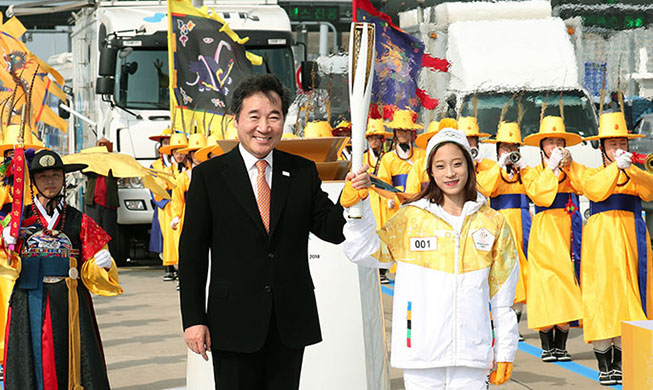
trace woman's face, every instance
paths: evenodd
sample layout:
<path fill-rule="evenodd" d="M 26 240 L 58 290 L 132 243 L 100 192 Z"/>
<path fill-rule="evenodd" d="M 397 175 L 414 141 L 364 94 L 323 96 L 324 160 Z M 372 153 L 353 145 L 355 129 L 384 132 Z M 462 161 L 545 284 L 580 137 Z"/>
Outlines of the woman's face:
<path fill-rule="evenodd" d="M 448 143 L 438 148 L 433 158 L 431 170 L 432 170 L 432 176 L 436 184 L 442 191 L 446 195 L 453 196 L 457 196 L 463 193 L 466 184 L 468 179 L 468 171 L 467 162 L 461 149 L 456 145 L 452 143 Z"/>
<path fill-rule="evenodd" d="M 604 149 L 606 154 L 611 161 L 615 161 L 615 152 L 619 149 L 624 151 L 628 151 L 628 142 L 627 138 L 623 137 L 617 138 L 609 138 L 605 139 L 604 144 Z"/>
<path fill-rule="evenodd" d="M 544 138 L 541 143 L 542 147 L 543 150 L 546 156 L 551 156 L 552 151 L 557 148 L 560 147 L 564 148 L 565 146 L 565 142 L 563 138 L 554 138 L 548 137 L 550 138 Z"/>

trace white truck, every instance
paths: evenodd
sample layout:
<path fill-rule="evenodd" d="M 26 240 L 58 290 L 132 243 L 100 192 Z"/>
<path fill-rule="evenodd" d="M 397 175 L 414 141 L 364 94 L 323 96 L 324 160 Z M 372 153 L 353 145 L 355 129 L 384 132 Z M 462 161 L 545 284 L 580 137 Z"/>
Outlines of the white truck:
<path fill-rule="evenodd" d="M 591 97 L 583 88 L 573 42 L 581 30 L 566 25 L 562 19 L 551 16 L 550 1 L 525 1 L 521 2 L 473 3 L 446 3 L 424 9 L 408 11 L 400 14 L 400 27 L 419 36 L 425 43 L 427 52 L 434 57 L 446 58 L 452 65 L 447 73 L 422 72 L 421 84 L 443 104 L 448 105 L 449 115 L 474 116 L 473 99 L 477 98 L 477 117 L 481 131 L 495 135 L 503 107 L 518 92 L 505 115 L 506 121 L 516 121 L 518 96 L 522 93 L 523 117 L 521 123 L 522 138 L 538 131 L 542 104 L 546 101 L 546 115 L 560 115 L 560 101 L 562 101 L 566 130 L 586 137 L 598 133 L 598 123 Z M 584 142 L 570 148 L 575 160 L 587 166 L 598 167 L 602 162 L 597 143 Z M 540 164 L 539 148 L 525 146 L 522 150 L 527 165 Z M 480 152 L 486 158 L 497 159 L 494 145 L 484 143 Z M 581 204 L 581 211 L 587 216 L 589 205 L 585 199 Z M 443 109 L 438 107 L 436 113 Z"/>
<path fill-rule="evenodd" d="M 77 150 L 94 145 L 96 138 L 105 137 L 114 143 L 114 151 L 133 155 L 143 166 L 148 166 L 158 157 L 155 143 L 148 139 L 170 125 L 169 97 L 166 81 L 168 71 L 167 38 L 168 23 L 166 3 L 158 1 L 100 1 L 73 14 L 74 24 L 71 34 L 73 69 L 71 106 L 97 125 L 82 120 L 77 123 Z M 296 89 L 290 18 L 275 0 L 228 0 L 214 1 L 206 0 L 204 4 L 214 9 L 241 36 L 250 37 L 245 48 L 263 57 L 263 65 L 254 67 L 255 73 L 275 73 L 293 93 Z M 153 213 L 150 194 L 138 179 L 119 180 L 118 233 L 116 239 L 122 252 L 114 255 L 118 264 L 124 264 L 130 256 L 130 249 L 141 247 L 146 250 Z"/>

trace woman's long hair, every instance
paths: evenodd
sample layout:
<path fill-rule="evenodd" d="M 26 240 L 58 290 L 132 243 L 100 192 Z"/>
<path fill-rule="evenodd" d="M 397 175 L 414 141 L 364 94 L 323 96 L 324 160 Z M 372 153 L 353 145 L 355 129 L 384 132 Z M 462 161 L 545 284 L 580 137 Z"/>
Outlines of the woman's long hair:
<path fill-rule="evenodd" d="M 433 178 L 432 171 L 433 159 L 439 148 L 447 144 L 452 144 L 458 147 L 461 151 L 465 159 L 467 166 L 468 178 L 463 190 L 465 202 L 470 201 L 474 201 L 477 199 L 476 178 L 476 174 L 473 161 L 470 155 L 459 145 L 454 142 L 445 142 L 438 145 L 433 149 L 428 157 L 426 170 L 429 180 L 428 185 L 414 197 L 409 201 L 412 202 L 425 198 L 431 203 L 434 203 L 442 206 L 444 199 L 444 193 L 438 186 Z"/>

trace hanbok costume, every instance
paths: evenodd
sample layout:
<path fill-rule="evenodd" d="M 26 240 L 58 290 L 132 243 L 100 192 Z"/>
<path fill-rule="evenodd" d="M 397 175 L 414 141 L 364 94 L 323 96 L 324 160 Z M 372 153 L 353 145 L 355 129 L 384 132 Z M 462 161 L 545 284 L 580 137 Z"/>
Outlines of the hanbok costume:
<path fill-rule="evenodd" d="M 424 159 L 425 151 L 410 144 L 407 150 L 402 149 L 400 145 L 396 145 L 395 149 L 383 155 L 379 166 L 378 175 L 380 179 L 396 188 L 402 192 L 405 192 L 408 174 L 412 167 L 418 160 Z M 394 113 L 393 120 L 385 125 L 389 128 L 415 131 L 424 127 L 416 123 L 413 119 L 411 110 L 399 110 Z"/>
<path fill-rule="evenodd" d="M 567 361 L 572 359 L 566 351 L 566 342 L 568 334 L 568 323 L 576 324 L 582 317 L 581 294 L 579 281 L 581 256 L 582 219 L 579 209 L 579 195 L 582 191 L 582 180 L 585 167 L 573 161 L 568 167 L 555 169 L 558 173 L 543 164 L 529 169 L 522 177 L 526 194 L 535 203 L 535 215 L 532 222 L 527 251 L 528 265 L 528 282 L 527 286 L 528 308 L 528 328 L 539 329 L 543 352 L 542 360 L 546 362 L 558 360 Z M 545 116 L 541 122 L 539 132 L 528 136 L 524 140 L 525 145 L 539 147 L 543 138 L 563 138 L 567 147 L 583 142 L 579 135 L 566 132 L 562 118 L 555 116 Z M 555 332 L 549 328 L 556 325 Z"/>
<path fill-rule="evenodd" d="M 191 168 L 187 169 L 179 175 L 176 181 L 176 186 L 172 192 L 172 207 L 173 223 L 177 222 L 176 234 L 176 243 L 178 247 L 184 220 L 186 204 L 186 195 L 190 186 L 193 164 L 191 160 L 189 163 Z M 207 140 L 204 134 L 197 134 L 191 134 L 187 147 L 179 150 L 179 153 L 186 154 L 196 151 L 206 146 Z"/>
<path fill-rule="evenodd" d="M 601 373 L 599 379 L 602 384 L 612 384 L 621 383 L 621 338 L 623 321 L 638 321 L 653 319 L 653 260 L 650 236 L 642 216 L 641 201 L 653 201 L 653 175 L 633 165 L 620 170 L 617 162 L 611 162 L 604 151 L 604 167 L 589 169 L 585 172 L 584 194 L 590 201 L 590 216 L 583 232 L 581 273 L 584 338 L 586 342 L 592 342 Z M 635 138 L 643 136 L 629 133 L 622 112 L 602 113 L 600 120 L 599 135 L 585 140 L 604 140 L 610 138 Z"/>
<path fill-rule="evenodd" d="M 425 188 L 429 181 L 428 175 L 426 171 L 426 157 L 417 160 L 408 173 L 405 192 L 411 194 L 417 194 L 424 188 Z M 431 138 L 441 130 L 439 126 L 440 122 L 438 120 L 430 122 L 426 131 L 416 137 L 415 144 L 419 149 L 426 149 L 428 143 Z M 452 125 L 453 129 L 457 127 L 457 121 L 455 126 Z M 451 122 L 456 121 L 451 118 Z"/>
<path fill-rule="evenodd" d="M 528 251 L 528 243 L 532 221 L 530 210 L 530 200 L 526 194 L 522 178 L 528 171 L 528 167 L 520 168 L 510 165 L 510 172 L 505 168 L 496 169 L 488 169 L 478 173 L 477 180 L 484 180 L 489 191 L 490 207 L 500 212 L 506 219 L 515 238 L 519 259 L 520 273 L 515 296 L 515 303 L 526 303 L 527 299 L 526 289 L 528 264 L 526 255 Z M 501 122 L 498 127 L 496 138 L 482 141 L 488 143 L 505 143 L 522 145 L 520 128 L 516 122 Z"/>
<path fill-rule="evenodd" d="M 388 199 L 373 191 L 371 191 L 369 195 L 370 199 L 370 204 L 379 228 L 387 219 L 389 214 L 389 210 L 387 206 Z M 371 175 L 377 176 L 381 160 L 384 154 L 382 145 L 381 150 L 378 156 L 370 149 L 364 152 L 363 157 L 363 164 L 369 166 L 368 173 Z M 385 141 L 386 137 L 392 136 L 392 134 L 385 131 L 382 119 L 370 119 L 368 122 L 368 128 L 366 131 L 366 138 L 370 136 L 383 136 Z"/>
<path fill-rule="evenodd" d="M 149 251 L 156 253 L 162 254 L 163 250 L 163 241 L 162 224 L 166 222 L 163 220 L 165 215 L 163 211 L 169 200 L 155 195 L 151 192 L 151 196 L 155 206 L 154 209 L 150 233 Z M 171 167 L 172 165 L 166 155 L 160 153 L 160 157 L 151 164 L 150 168 L 154 169 L 158 171 L 170 174 L 172 173 Z M 162 133 L 148 138 L 159 143 L 160 144 L 163 139 L 168 139 L 172 136 L 171 128 L 167 128 L 162 131 Z M 172 190 L 172 189 L 169 183 L 162 180 L 158 180 L 170 195 Z"/>
<path fill-rule="evenodd" d="M 438 205 L 425 198 L 402 206 L 396 214 L 378 231 L 368 201 L 363 201 L 363 219 L 348 219 L 343 231 L 345 238 L 343 249 L 350 260 L 362 266 L 389 268 L 391 264 L 378 261 L 389 258 L 397 264 L 393 306 L 391 360 L 392 366 L 403 370 L 407 390 L 426 388 L 464 389 L 473 390 L 487 389 L 488 373 L 495 362 L 512 362 L 516 354 L 518 339 L 516 318 L 511 308 L 519 272 L 516 249 L 510 228 L 501 214 L 487 206 L 484 197 L 479 194 L 476 200 L 466 202 L 460 217 L 452 217 Z M 460 131 L 446 128 L 433 138 L 431 142 L 438 142 L 440 136 L 447 140 L 451 139 L 450 132 L 458 133 L 457 142 L 468 144 Z"/>
<path fill-rule="evenodd" d="M 50 202 L 56 202 L 52 215 L 48 215 L 45 209 L 35 197 L 32 206 L 25 207 L 18 245 L 19 257 L 14 254 L 9 262 L 0 266 L 3 276 L 16 278 L 16 282 L 10 303 L 5 352 L 5 389 L 36 390 L 73 389 L 110 389 L 103 351 L 90 293 L 111 296 L 122 294 L 115 263 L 110 259 L 108 268 L 101 268 L 95 261 L 102 253 L 109 259 L 107 244 L 110 238 L 93 219 L 55 197 Z M 61 169 L 67 172 L 84 168 L 83 164 L 63 165 L 59 156 L 49 150 L 35 154 L 29 172 L 51 169 Z"/>
<path fill-rule="evenodd" d="M 165 204 L 162 210 L 164 215 L 161 220 L 161 227 L 163 239 L 163 266 L 175 266 L 178 262 L 178 245 L 181 231 L 172 229 L 170 225 L 174 217 L 172 204 L 168 200 Z M 160 152 L 171 155 L 173 150 L 182 149 L 188 146 L 188 141 L 185 134 L 181 133 L 176 133 L 171 136 L 169 145 L 160 148 Z M 172 182 L 176 188 L 177 182 L 184 174 L 185 166 L 180 165 L 173 161 L 170 169 L 173 176 Z"/>

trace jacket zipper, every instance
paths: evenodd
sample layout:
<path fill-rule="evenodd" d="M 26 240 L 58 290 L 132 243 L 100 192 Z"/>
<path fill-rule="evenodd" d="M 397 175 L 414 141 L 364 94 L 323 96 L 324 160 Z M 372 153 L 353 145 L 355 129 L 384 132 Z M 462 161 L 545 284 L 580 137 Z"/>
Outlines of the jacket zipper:
<path fill-rule="evenodd" d="M 454 279 L 454 311 L 453 315 L 454 319 L 453 334 L 454 364 L 452 365 L 457 366 L 457 330 L 458 324 L 457 307 L 458 301 L 457 297 L 458 287 L 458 270 L 459 256 L 460 236 L 460 232 L 455 231 L 455 250 Z"/>

